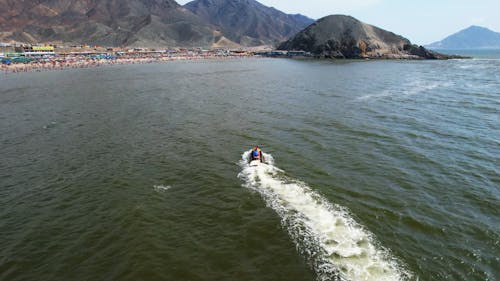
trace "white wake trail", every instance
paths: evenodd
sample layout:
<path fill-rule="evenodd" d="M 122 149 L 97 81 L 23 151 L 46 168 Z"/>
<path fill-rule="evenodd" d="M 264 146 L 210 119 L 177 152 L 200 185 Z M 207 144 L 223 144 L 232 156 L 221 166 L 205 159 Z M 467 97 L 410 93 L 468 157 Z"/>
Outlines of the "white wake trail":
<path fill-rule="evenodd" d="M 245 186 L 260 193 L 269 207 L 276 211 L 281 218 L 282 223 L 300 251 L 306 258 L 316 272 L 319 280 L 381 281 L 404 280 L 411 278 L 411 274 L 402 268 L 397 261 L 388 251 L 377 245 L 372 234 L 356 222 L 345 208 L 331 203 L 304 183 L 286 176 L 284 172 L 273 165 L 274 160 L 270 154 L 263 154 L 269 165 L 248 166 L 249 150 L 242 155 L 240 163 L 243 171 L 237 176 L 245 181 Z"/>

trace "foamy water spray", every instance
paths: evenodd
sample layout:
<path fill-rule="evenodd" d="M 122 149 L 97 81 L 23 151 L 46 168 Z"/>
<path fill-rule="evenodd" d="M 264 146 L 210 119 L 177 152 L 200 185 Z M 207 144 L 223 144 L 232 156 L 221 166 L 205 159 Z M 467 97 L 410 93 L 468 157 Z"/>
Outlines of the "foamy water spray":
<path fill-rule="evenodd" d="M 345 208 L 331 203 L 304 183 L 287 177 L 283 171 L 274 166 L 274 160 L 270 154 L 263 154 L 268 165 L 248 166 L 250 151 L 243 153 L 240 163 L 242 171 L 238 176 L 245 181 L 245 186 L 260 193 L 268 205 L 278 213 L 284 226 L 295 243 L 299 252 L 303 254 L 316 272 L 319 280 L 381 281 L 406 280 L 410 278 L 411 274 L 402 268 L 394 257 L 390 255 L 388 251 L 377 245 L 371 234 L 353 219 Z"/>

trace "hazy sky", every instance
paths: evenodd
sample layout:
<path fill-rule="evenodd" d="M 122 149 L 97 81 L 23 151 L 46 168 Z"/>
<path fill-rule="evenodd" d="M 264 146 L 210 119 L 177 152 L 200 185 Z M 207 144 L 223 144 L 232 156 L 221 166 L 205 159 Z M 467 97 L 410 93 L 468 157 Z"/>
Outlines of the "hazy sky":
<path fill-rule="evenodd" d="M 315 19 L 332 14 L 345 14 L 350 15 L 362 21 L 396 33 L 410 39 L 413 43 L 422 45 L 438 41 L 453 33 L 473 25 L 483 26 L 500 33 L 500 0 L 422 0 L 418 1 L 400 0 L 272 0 L 258 0 L 261 4 L 274 7 L 286 13 L 300 13 Z M 181 4 L 185 4 L 191 0 L 176 0 Z"/>

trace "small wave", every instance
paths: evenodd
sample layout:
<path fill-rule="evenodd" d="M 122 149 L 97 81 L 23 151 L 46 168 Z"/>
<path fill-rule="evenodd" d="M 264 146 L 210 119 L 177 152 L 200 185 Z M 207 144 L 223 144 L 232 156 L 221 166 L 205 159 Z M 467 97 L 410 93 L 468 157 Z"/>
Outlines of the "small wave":
<path fill-rule="evenodd" d="M 464 65 L 459 65 L 458 67 L 461 69 L 470 69 L 474 67 L 474 65 L 472 64 L 468 64 Z"/>
<path fill-rule="evenodd" d="M 276 211 L 281 218 L 282 223 L 295 243 L 300 253 L 303 254 L 316 272 L 319 280 L 372 280 L 376 281 L 405 280 L 411 278 L 411 274 L 404 269 L 388 251 L 377 245 L 371 234 L 354 220 L 346 209 L 340 206 L 332 204 L 304 183 L 286 176 L 284 172 L 273 165 L 274 161 L 271 155 L 263 154 L 270 161 L 268 165 L 249 166 L 247 162 L 250 151 L 246 151 L 242 156 L 240 163 L 242 170 L 238 177 L 245 181 L 245 186 L 260 193 L 269 207 Z"/>
<path fill-rule="evenodd" d="M 43 125 L 43 129 L 49 129 L 55 127 L 57 124 L 58 123 L 54 121 L 52 122 L 51 122 L 48 124 L 44 126 Z"/>
<path fill-rule="evenodd" d="M 160 192 L 165 192 L 172 188 L 170 185 L 165 185 L 167 186 L 161 185 L 154 185 L 153 188 L 155 191 Z"/>
<path fill-rule="evenodd" d="M 359 97 L 355 100 L 361 101 L 362 100 L 366 100 L 376 98 L 381 98 L 388 97 L 393 95 L 395 94 L 391 91 L 384 91 L 378 94 L 370 94 Z"/>
<path fill-rule="evenodd" d="M 415 95 L 433 90 L 437 88 L 448 87 L 452 85 L 450 82 L 432 82 L 420 80 L 415 80 L 410 83 L 403 89 L 388 89 L 376 94 L 370 94 L 366 95 L 356 98 L 357 101 L 361 101 L 373 99 L 378 99 L 390 97 L 406 97 Z"/>

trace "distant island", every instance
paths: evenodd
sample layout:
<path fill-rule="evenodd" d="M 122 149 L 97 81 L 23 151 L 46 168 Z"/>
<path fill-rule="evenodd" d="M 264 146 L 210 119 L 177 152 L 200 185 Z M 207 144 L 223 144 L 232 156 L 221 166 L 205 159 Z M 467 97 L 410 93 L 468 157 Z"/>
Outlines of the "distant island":
<path fill-rule="evenodd" d="M 496 32 L 484 27 L 476 26 L 471 26 L 467 28 L 449 36 L 442 40 L 425 46 L 430 49 L 434 49 L 436 50 L 443 49 L 456 50 L 479 49 L 500 49 L 500 33 Z"/>

